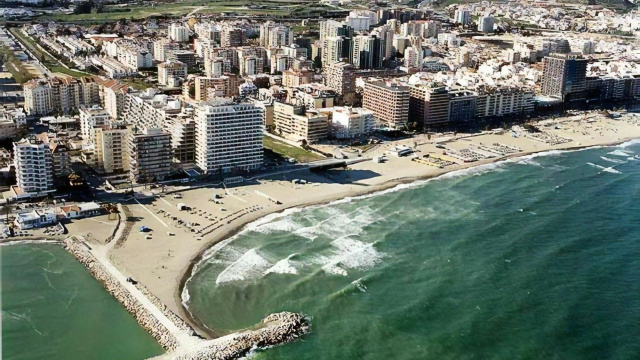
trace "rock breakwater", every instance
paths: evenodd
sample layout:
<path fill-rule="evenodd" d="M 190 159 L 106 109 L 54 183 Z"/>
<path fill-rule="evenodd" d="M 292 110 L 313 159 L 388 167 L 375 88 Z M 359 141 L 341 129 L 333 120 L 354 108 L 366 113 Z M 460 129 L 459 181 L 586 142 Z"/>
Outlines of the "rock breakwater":
<path fill-rule="evenodd" d="M 222 339 L 216 339 L 205 342 L 202 348 L 196 350 L 190 349 L 181 349 L 175 352 L 166 354 L 152 359 L 159 360 L 163 359 L 186 360 L 231 360 L 240 358 L 246 355 L 252 350 L 258 348 L 265 348 L 271 346 L 283 344 L 294 340 L 309 331 L 309 323 L 305 317 L 297 313 L 283 312 L 269 315 L 263 319 L 259 329 L 249 331 L 226 337 Z"/>
<path fill-rule="evenodd" d="M 65 249 L 75 256 L 77 260 L 81 263 L 88 269 L 92 276 L 102 283 L 105 289 L 120 302 L 133 317 L 137 320 L 139 324 L 153 336 L 163 348 L 170 351 L 176 349 L 178 345 L 174 336 L 169 332 L 165 326 L 158 321 L 117 279 L 113 278 L 88 250 L 84 244 L 67 237 L 64 241 Z"/>

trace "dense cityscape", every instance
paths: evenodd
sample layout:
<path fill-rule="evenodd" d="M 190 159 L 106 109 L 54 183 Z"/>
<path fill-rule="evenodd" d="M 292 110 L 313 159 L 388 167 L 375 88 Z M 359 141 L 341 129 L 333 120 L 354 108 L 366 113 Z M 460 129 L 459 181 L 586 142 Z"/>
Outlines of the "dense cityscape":
<path fill-rule="evenodd" d="M 233 359 L 253 349 L 292 341 L 308 331 L 309 322 L 294 312 L 269 315 L 263 328 L 234 338 L 221 337 L 185 308 L 184 292 L 194 263 L 200 261 L 205 250 L 263 216 L 294 207 L 326 202 L 386 189 L 402 183 L 543 151 L 616 144 L 640 136 L 640 73 L 640 12 L 634 2 L 565 2 L 546 0 L 458 3 L 424 1 L 391 3 L 342 0 L 207 3 L 123 2 L 117 0 L 61 3 L 47 0 L 17 0 L 2 5 L 0 35 L 0 189 L 7 220 L 1 225 L 2 241 L 52 239 L 63 244 L 125 307 L 174 359 Z M 346 275 L 347 265 L 323 265 L 324 272 Z M 246 260 L 247 266 L 268 273 L 281 269 Z M 236 271 L 248 251 L 224 271 Z M 614 173 L 614 166 L 593 165 L 600 171 Z M 215 284 L 227 282 L 221 273 Z M 185 241 L 176 248 L 174 237 Z"/>

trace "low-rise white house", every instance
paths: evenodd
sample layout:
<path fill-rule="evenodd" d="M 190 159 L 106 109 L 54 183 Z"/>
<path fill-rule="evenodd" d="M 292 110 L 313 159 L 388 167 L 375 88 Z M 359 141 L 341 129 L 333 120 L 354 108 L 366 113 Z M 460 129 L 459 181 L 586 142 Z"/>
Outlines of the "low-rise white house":
<path fill-rule="evenodd" d="M 102 207 L 98 204 L 94 202 L 90 202 L 88 203 L 84 203 L 72 205 L 60 206 L 58 209 L 58 216 L 62 218 L 66 218 L 70 219 L 86 217 L 101 215 L 102 211 Z"/>
<path fill-rule="evenodd" d="M 37 228 L 55 224 L 56 222 L 56 215 L 54 211 L 49 209 L 44 210 L 35 210 L 28 212 L 18 213 L 14 221 L 14 225 L 21 230 Z"/>

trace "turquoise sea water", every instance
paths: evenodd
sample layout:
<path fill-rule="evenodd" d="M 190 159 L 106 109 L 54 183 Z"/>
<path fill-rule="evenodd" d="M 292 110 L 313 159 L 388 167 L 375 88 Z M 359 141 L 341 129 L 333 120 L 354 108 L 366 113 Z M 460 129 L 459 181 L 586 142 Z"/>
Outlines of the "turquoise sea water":
<path fill-rule="evenodd" d="M 640 152 L 639 144 L 621 147 L 557 153 L 486 166 L 403 189 L 312 208 L 293 210 L 250 225 L 247 230 L 209 253 L 209 259 L 201 263 L 187 287 L 190 311 L 209 327 L 224 333 L 253 325 L 269 313 L 285 310 L 306 313 L 312 320 L 312 332 L 299 341 L 253 354 L 255 359 L 577 359 L 640 359 L 640 161 L 632 157 Z"/>
<path fill-rule="evenodd" d="M 0 247 L 2 272 L 2 359 L 66 359 L 143 359 L 163 353 L 163 349 L 136 321 L 89 273 L 74 257 L 57 244 L 25 244 Z"/>

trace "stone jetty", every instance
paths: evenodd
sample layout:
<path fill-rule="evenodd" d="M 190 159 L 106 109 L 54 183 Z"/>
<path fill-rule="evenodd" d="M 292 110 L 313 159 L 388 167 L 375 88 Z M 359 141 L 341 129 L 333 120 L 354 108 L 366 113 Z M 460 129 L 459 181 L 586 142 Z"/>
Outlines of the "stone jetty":
<path fill-rule="evenodd" d="M 139 283 L 134 286 L 125 281 L 125 277 L 106 260 L 101 252 L 94 253 L 88 244 L 70 237 L 64 240 L 63 245 L 81 263 L 88 269 L 92 276 L 102 283 L 106 290 L 119 301 L 141 326 L 149 332 L 168 353 L 152 359 L 207 360 L 228 360 L 237 359 L 249 353 L 252 349 L 272 346 L 292 341 L 309 330 L 309 322 L 300 314 L 285 312 L 272 314 L 263 319 L 256 329 L 226 336 L 221 338 L 206 341 L 199 337 L 192 327 L 171 311 L 154 295 L 146 287 Z"/>
<path fill-rule="evenodd" d="M 113 278 L 88 250 L 85 244 L 74 240 L 68 237 L 64 242 L 64 246 L 70 253 L 74 255 L 79 262 L 83 264 L 96 279 L 101 282 L 107 291 L 116 298 L 137 321 L 146 330 L 154 337 L 163 348 L 170 351 L 176 349 L 178 345 L 176 339 L 160 321 L 149 312 L 117 279 Z"/>
<path fill-rule="evenodd" d="M 252 349 L 261 348 L 287 343 L 292 341 L 309 331 L 309 323 L 307 319 L 300 314 L 288 312 L 282 312 L 269 315 L 263 319 L 258 329 L 236 334 L 230 335 L 223 338 L 211 340 L 204 342 L 202 346 L 197 349 L 180 349 L 148 360 L 163 360 L 167 359 L 180 360 L 231 360 L 240 358 L 248 354 Z"/>

